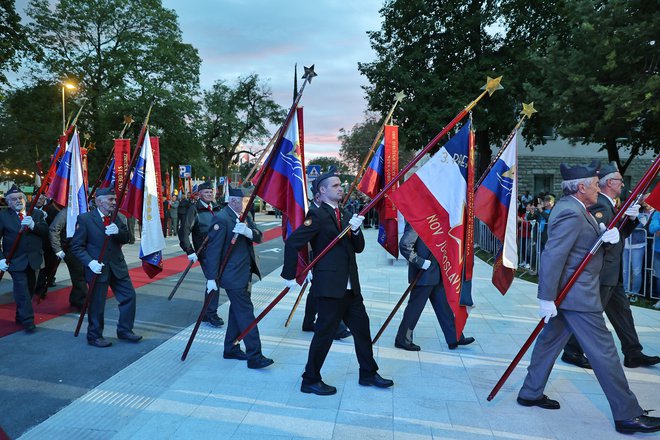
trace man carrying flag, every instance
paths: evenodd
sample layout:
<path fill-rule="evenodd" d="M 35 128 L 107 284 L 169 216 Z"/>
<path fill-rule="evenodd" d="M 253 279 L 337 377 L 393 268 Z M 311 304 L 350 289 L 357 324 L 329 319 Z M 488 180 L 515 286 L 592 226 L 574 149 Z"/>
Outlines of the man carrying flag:
<path fill-rule="evenodd" d="M 143 338 L 133 332 L 136 308 L 136 294 L 132 284 L 121 247 L 129 241 L 129 235 L 125 217 L 119 214 L 111 224 L 111 217 L 117 208 L 117 202 L 113 187 L 96 190 L 96 209 L 80 215 L 77 221 L 75 233 L 71 241 L 71 252 L 86 268 L 86 277 L 89 284 L 94 274 L 98 275 L 89 305 L 87 340 L 89 345 L 102 348 L 113 345 L 103 337 L 105 305 L 108 287 L 112 287 L 119 309 L 119 317 L 117 325 L 117 337 L 131 342 L 138 342 Z M 103 262 L 98 261 L 106 235 L 110 237 Z"/>

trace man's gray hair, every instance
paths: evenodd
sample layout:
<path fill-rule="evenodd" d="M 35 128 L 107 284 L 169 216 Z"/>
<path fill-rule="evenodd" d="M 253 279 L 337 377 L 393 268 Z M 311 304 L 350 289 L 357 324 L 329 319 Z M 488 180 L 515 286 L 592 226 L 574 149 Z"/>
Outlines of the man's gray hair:
<path fill-rule="evenodd" d="M 615 171 L 615 172 L 607 174 L 599 179 L 599 187 L 605 187 L 607 183 L 608 180 L 616 178 L 616 173 L 619 171 Z"/>
<path fill-rule="evenodd" d="M 592 176 L 587 178 L 582 178 L 578 179 L 566 180 L 562 181 L 561 186 L 564 195 L 572 195 L 578 192 L 578 185 L 581 184 L 588 186 L 592 181 Z"/>

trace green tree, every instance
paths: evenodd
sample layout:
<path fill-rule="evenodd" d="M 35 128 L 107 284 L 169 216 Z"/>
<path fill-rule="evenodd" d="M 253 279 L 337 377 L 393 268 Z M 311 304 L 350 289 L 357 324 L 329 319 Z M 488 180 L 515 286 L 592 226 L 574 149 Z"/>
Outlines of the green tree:
<path fill-rule="evenodd" d="M 370 109 L 384 115 L 388 109 L 396 92 L 402 90 L 407 96 L 394 113 L 400 127 L 400 144 L 402 149 L 417 150 L 423 147 L 477 94 L 478 88 L 485 83 L 486 76 L 496 77 L 507 73 L 509 66 L 504 64 L 499 51 L 502 45 L 501 38 L 488 30 L 499 19 L 496 0 L 388 0 L 380 11 L 383 20 L 381 30 L 368 32 L 372 47 L 376 53 L 376 61 L 358 63 L 358 70 L 369 79 L 370 85 L 365 87 Z M 515 124 L 519 97 L 514 84 L 506 82 L 507 94 L 499 92 L 481 102 L 474 110 L 474 116 L 480 169 L 484 169 L 490 160 L 490 145 L 504 139 Z"/>
<path fill-rule="evenodd" d="M 24 29 L 20 22 L 20 16 L 16 13 L 14 0 L 0 0 L 0 85 L 7 84 L 8 80 L 4 71 L 8 69 L 15 70 L 19 67 L 19 55 L 29 48 L 29 43 Z"/>
<path fill-rule="evenodd" d="M 193 130 L 189 125 L 197 110 L 194 99 L 197 94 L 200 59 L 195 48 L 183 42 L 175 11 L 163 7 L 160 0 L 146 0 L 138 2 L 128 2 L 117 0 L 60 0 L 52 6 L 50 0 L 31 0 L 27 9 L 30 37 L 38 51 L 33 51 L 33 76 L 57 81 L 68 79 L 78 83 L 79 97 L 88 99 L 88 103 L 79 123 L 85 131 L 89 131 L 97 145 L 97 153 L 90 156 L 90 175 L 94 175 L 94 165 L 101 165 L 111 148 L 111 139 L 119 134 L 125 114 L 134 114 L 138 121 L 143 118 L 151 101 L 156 102 L 152 116 L 152 134 L 162 135 L 161 148 L 164 159 L 174 161 L 185 156 L 195 159 L 200 149 Z M 139 124 L 134 124 L 132 131 L 133 137 L 139 130 Z"/>
<path fill-rule="evenodd" d="M 357 172 L 370 148 L 374 141 L 376 135 L 380 129 L 381 122 L 377 116 L 373 114 L 367 114 L 364 121 L 356 124 L 349 130 L 342 128 L 339 131 L 338 139 L 341 143 L 340 148 L 340 156 L 344 164 L 352 171 Z"/>
<path fill-rule="evenodd" d="M 281 124 L 286 115 L 284 110 L 275 102 L 271 99 L 272 93 L 270 87 L 260 80 L 257 73 L 238 78 L 236 85 L 232 86 L 223 81 L 217 81 L 210 90 L 204 92 L 199 127 L 205 155 L 213 169 L 218 171 L 218 175 L 226 175 L 237 153 L 243 149 L 241 145 L 253 142 L 265 142 L 269 139 L 271 134 L 266 124 Z"/>
<path fill-rule="evenodd" d="M 657 1 L 633 0 L 618 0 L 602 1 L 588 0 L 556 1 L 536 3 L 533 10 L 521 10 L 520 2 L 512 1 L 506 16 L 510 26 L 510 41 L 512 45 L 525 45 L 528 57 L 537 72 L 528 84 L 528 89 L 534 100 L 545 103 L 542 111 L 557 130 L 558 134 L 574 142 L 601 144 L 608 154 L 609 160 L 617 162 L 623 171 L 636 156 L 648 150 L 660 151 L 660 72 L 658 67 L 660 62 L 660 9 Z M 623 164 L 620 155 L 621 150 L 629 151 L 629 159 Z M 548 8 L 553 11 L 554 23 L 543 22 L 552 14 L 545 13 Z"/>

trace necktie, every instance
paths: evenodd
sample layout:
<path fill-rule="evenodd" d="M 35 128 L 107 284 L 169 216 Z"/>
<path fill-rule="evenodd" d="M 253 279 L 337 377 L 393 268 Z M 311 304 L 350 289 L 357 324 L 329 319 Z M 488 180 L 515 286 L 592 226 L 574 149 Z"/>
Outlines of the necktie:
<path fill-rule="evenodd" d="M 343 228 L 341 226 L 341 216 L 339 208 L 335 208 L 335 212 L 339 228 L 339 229 Z"/>
<path fill-rule="evenodd" d="M 103 219 L 104 226 L 109 226 L 110 224 L 110 220 L 109 216 L 104 216 Z"/>
<path fill-rule="evenodd" d="M 22 212 L 18 212 L 19 219 L 21 222 L 24 218 L 24 214 Z"/>
<path fill-rule="evenodd" d="M 214 217 L 215 215 L 215 214 L 211 205 L 209 205 L 211 204 L 207 205 L 208 210 Z"/>

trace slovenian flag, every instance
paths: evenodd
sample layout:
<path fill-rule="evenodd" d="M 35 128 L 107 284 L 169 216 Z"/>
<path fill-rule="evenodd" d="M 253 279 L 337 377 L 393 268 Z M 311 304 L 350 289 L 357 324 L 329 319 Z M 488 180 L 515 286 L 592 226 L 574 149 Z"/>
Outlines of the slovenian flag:
<path fill-rule="evenodd" d="M 470 130 L 470 121 L 448 142 L 424 165 L 395 191 L 391 195 L 391 199 L 433 254 L 440 266 L 447 299 L 454 314 L 457 334 L 459 339 L 467 319 L 467 308 L 460 304 L 464 258 L 464 242 L 466 222 L 465 216 L 467 197 L 467 172 Z"/>
<path fill-rule="evenodd" d="M 71 150 L 70 174 L 68 179 L 69 185 L 69 191 L 68 202 L 66 205 L 66 214 L 67 218 L 66 229 L 66 235 L 68 239 L 74 236 L 77 219 L 79 215 L 88 211 L 88 206 L 87 195 L 84 183 L 83 174 L 82 159 L 78 132 L 75 130 L 70 144 Z"/>
<path fill-rule="evenodd" d="M 103 180 L 99 187 L 102 188 L 113 187 L 114 189 L 116 178 L 115 163 L 115 159 L 113 158 L 110 163 L 107 170 Z"/>
<path fill-rule="evenodd" d="M 358 186 L 358 190 L 365 194 L 372 199 L 378 194 L 383 187 L 384 177 L 384 159 L 385 139 L 383 138 L 363 176 Z"/>
<path fill-rule="evenodd" d="M 517 242 L 517 146 L 518 132 L 516 131 L 510 141 L 505 147 L 500 157 L 495 163 L 475 193 L 475 216 L 485 223 L 497 239 L 501 242 L 502 246 L 497 255 L 493 268 L 493 283 L 502 294 L 506 293 L 513 280 L 518 259 Z"/>
<path fill-rule="evenodd" d="M 72 144 L 67 142 L 64 154 L 58 165 L 54 176 L 48 190 L 47 196 L 59 205 L 63 207 L 67 205 L 67 199 L 69 188 L 69 178 L 71 166 L 71 150 Z"/>

